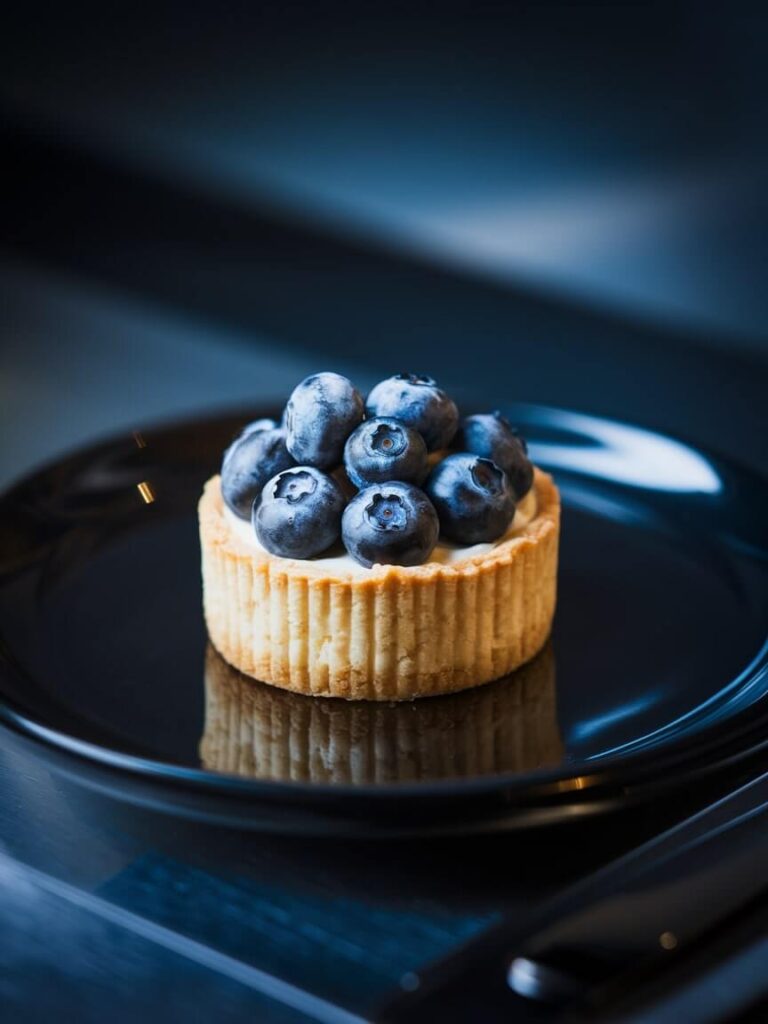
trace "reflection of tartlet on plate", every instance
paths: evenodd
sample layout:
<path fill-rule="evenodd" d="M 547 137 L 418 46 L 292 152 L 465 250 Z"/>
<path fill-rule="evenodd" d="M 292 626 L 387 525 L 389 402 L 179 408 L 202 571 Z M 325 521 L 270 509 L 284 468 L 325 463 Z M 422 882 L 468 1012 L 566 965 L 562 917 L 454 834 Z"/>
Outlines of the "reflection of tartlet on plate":
<path fill-rule="evenodd" d="M 205 730 L 200 743 L 200 755 L 204 768 L 256 778 L 284 781 L 362 783 L 422 780 L 505 772 L 526 772 L 559 763 L 563 753 L 556 715 L 555 665 L 551 645 L 517 672 L 495 683 L 459 694 L 406 703 L 358 702 L 318 699 L 286 692 L 254 681 L 235 670 L 209 644 L 205 664 L 206 706 Z"/>

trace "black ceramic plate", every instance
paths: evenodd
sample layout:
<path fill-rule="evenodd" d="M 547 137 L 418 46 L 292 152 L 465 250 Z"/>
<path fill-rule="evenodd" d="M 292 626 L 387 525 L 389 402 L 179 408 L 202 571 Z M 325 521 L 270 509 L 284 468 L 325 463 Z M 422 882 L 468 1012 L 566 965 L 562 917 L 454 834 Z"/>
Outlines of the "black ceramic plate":
<path fill-rule="evenodd" d="M 522 406 L 508 410 L 529 438 L 533 458 L 556 475 L 564 500 L 558 613 L 551 643 L 534 662 L 506 680 L 459 695 L 392 707 L 297 697 L 242 678 L 208 648 L 202 617 L 196 503 L 203 482 L 218 466 L 222 451 L 247 415 L 145 430 L 73 455 L 22 482 L 0 501 L 0 713 L 7 726 L 25 735 L 41 754 L 92 787 L 208 819 L 287 832 L 360 834 L 534 826 L 627 805 L 692 781 L 768 744 L 768 561 L 768 484 L 678 441 L 625 425 L 557 410 Z"/>

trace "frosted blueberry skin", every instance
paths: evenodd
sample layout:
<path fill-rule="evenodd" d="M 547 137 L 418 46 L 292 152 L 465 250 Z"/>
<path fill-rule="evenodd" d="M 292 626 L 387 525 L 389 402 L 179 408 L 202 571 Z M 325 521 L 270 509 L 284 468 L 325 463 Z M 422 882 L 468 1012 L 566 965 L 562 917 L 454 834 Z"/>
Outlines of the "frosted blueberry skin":
<path fill-rule="evenodd" d="M 344 452 L 344 464 L 347 475 L 357 488 L 365 488 L 370 484 L 397 480 L 422 485 L 429 471 L 426 443 L 418 432 L 391 418 L 377 418 L 364 421 L 348 438 Z"/>
<path fill-rule="evenodd" d="M 506 474 L 493 462 L 473 454 L 461 452 L 448 456 L 435 467 L 426 482 L 425 489 L 437 512 L 442 535 L 451 541 L 465 545 L 494 542 L 506 532 L 515 514 L 515 493 Z"/>
<path fill-rule="evenodd" d="M 284 415 L 287 449 L 297 463 L 323 469 L 332 469 L 341 463 L 346 439 L 363 419 L 364 405 L 362 396 L 348 379 L 336 373 L 324 372 L 308 377 L 295 388 L 288 401 Z"/>
<path fill-rule="evenodd" d="M 246 520 L 250 518 L 253 504 L 259 501 L 263 487 L 272 476 L 294 465 L 294 461 L 286 449 L 285 433 L 273 420 L 263 419 L 247 425 L 239 436 L 224 453 L 221 471 L 221 490 L 223 499 L 228 508 L 238 517 Z"/>
<path fill-rule="evenodd" d="M 439 524 L 435 510 L 423 491 L 408 483 L 393 481 L 367 487 L 356 495 L 344 511 L 342 519 L 342 538 L 347 551 L 356 562 L 368 568 L 377 563 L 410 566 L 419 565 L 428 559 L 438 540 Z"/>
<path fill-rule="evenodd" d="M 319 555 L 339 539 L 341 518 L 345 503 L 341 488 L 333 478 L 312 466 L 299 466 L 287 470 L 271 478 L 264 487 L 260 504 L 253 509 L 253 527 L 259 541 L 264 548 L 275 556 L 304 559 Z"/>
<path fill-rule="evenodd" d="M 527 447 L 524 439 L 517 435 L 509 422 L 499 411 L 488 414 L 478 414 L 466 417 L 463 422 L 454 442 L 456 448 L 491 460 L 507 474 L 518 502 L 530 491 L 533 482 L 534 472 L 533 466 L 527 455 Z"/>
<path fill-rule="evenodd" d="M 241 432 L 240 437 L 244 436 L 251 433 L 271 429 L 282 428 L 282 424 L 271 418 L 261 418 L 246 425 Z"/>
<path fill-rule="evenodd" d="M 379 383 L 371 390 L 366 402 L 366 415 L 370 418 L 386 417 L 395 419 L 420 433 L 425 441 L 428 451 L 435 451 L 449 446 L 456 432 L 459 419 L 457 406 L 449 396 L 439 388 L 431 377 L 413 374 L 398 374 Z"/>

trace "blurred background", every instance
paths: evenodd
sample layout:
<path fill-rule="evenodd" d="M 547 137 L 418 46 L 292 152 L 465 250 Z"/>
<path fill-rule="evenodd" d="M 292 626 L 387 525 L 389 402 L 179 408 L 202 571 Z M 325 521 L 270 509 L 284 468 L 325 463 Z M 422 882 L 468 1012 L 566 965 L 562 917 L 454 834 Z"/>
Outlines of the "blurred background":
<path fill-rule="evenodd" d="M 282 399 L 303 374 L 328 367 L 346 372 L 364 387 L 395 371 L 429 372 L 476 408 L 520 401 L 555 404 L 668 429 L 766 470 L 764 398 L 768 373 L 767 27 L 759 8 L 692 4 L 282 2 L 278 3 L 15 5 L 0 35 L 0 96 L 5 176 L 0 237 L 0 480 L 9 481 L 42 460 L 105 433 L 216 408 Z"/>

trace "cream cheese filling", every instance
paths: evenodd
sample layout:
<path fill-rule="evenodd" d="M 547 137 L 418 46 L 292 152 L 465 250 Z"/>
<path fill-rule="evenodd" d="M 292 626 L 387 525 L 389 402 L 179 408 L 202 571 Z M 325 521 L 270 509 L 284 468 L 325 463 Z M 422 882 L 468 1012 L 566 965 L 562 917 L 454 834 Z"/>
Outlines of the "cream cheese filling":
<path fill-rule="evenodd" d="M 487 554 L 500 544 L 520 533 L 537 515 L 537 500 L 534 486 L 517 505 L 515 515 L 506 533 L 496 541 L 468 546 L 462 546 L 440 539 L 430 556 L 424 564 L 438 564 L 455 565 L 473 557 Z M 366 568 L 355 561 L 339 544 L 323 554 L 308 560 L 313 566 L 329 575 L 366 575 L 377 567 Z M 250 522 L 239 518 L 222 502 L 225 519 L 233 535 L 256 555 L 273 558 L 260 543 Z"/>

